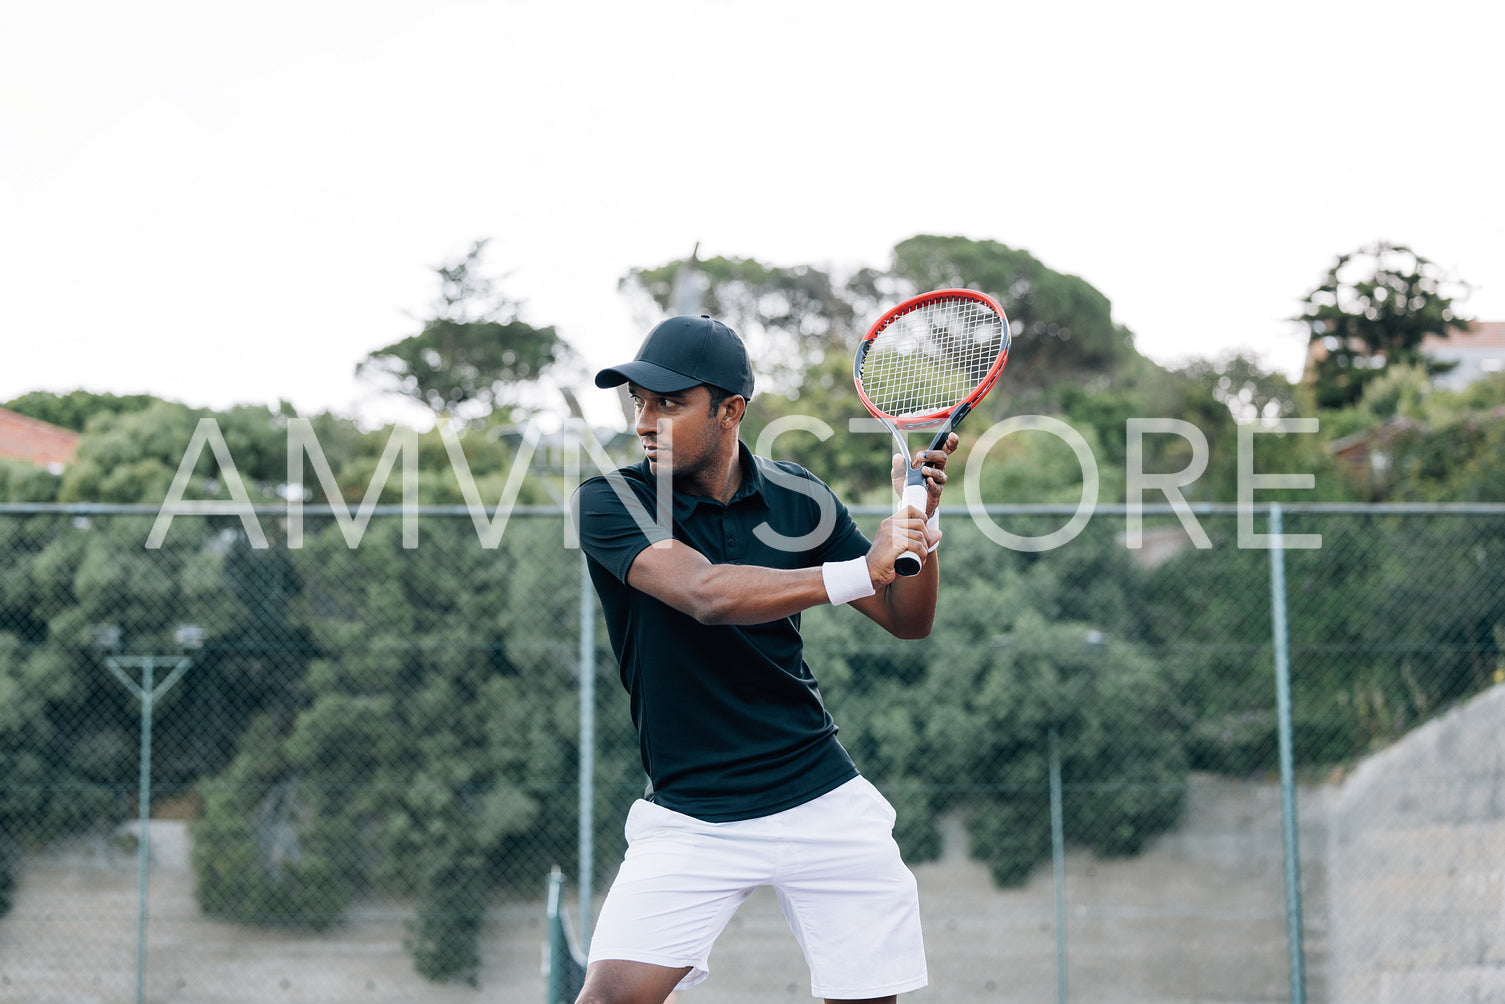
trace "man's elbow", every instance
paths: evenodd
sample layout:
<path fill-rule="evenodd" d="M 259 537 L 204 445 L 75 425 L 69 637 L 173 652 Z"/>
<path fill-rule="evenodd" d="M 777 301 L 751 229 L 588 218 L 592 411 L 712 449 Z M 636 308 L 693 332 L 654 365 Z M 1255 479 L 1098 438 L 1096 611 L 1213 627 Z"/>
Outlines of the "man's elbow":
<path fill-rule="evenodd" d="M 901 640 L 920 640 L 928 637 L 932 633 L 934 622 L 932 617 L 917 621 L 900 621 L 889 628 L 890 633 L 895 637 Z"/>
<path fill-rule="evenodd" d="M 701 624 L 711 626 L 735 623 L 739 597 L 733 593 L 719 587 L 710 576 L 700 576 L 687 594 L 692 598 L 684 612 Z"/>
<path fill-rule="evenodd" d="M 702 598 L 697 601 L 691 610 L 687 611 L 698 623 L 709 626 L 722 625 L 734 623 L 730 615 L 729 604 L 719 602 L 712 598 Z"/>

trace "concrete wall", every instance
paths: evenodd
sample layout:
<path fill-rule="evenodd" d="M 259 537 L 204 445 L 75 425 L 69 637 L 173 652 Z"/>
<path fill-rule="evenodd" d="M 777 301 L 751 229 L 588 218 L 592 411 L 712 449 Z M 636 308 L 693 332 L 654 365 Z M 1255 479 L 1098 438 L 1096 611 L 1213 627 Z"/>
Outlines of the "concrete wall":
<path fill-rule="evenodd" d="M 1505 686 L 1497 687 L 1421 728 L 1395 746 L 1364 761 L 1334 799 L 1327 858 L 1329 920 L 1328 999 L 1336 1004 L 1463 1004 L 1505 1001 Z"/>

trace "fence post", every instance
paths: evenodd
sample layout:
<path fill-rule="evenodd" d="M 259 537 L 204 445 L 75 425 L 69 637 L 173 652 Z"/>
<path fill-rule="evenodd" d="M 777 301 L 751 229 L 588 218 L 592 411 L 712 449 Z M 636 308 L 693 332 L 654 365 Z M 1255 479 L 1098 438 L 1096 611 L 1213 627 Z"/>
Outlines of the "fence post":
<path fill-rule="evenodd" d="M 580 695 L 579 782 L 579 830 L 578 834 L 580 938 L 582 946 L 589 947 L 593 907 L 593 836 L 595 721 L 594 711 L 595 671 L 595 608 L 586 554 L 582 548 L 579 566 L 580 583 L 579 650 Z"/>
<path fill-rule="evenodd" d="M 1301 898 L 1296 793 L 1292 739 L 1292 723 L 1284 555 L 1283 520 L 1280 504 L 1272 502 L 1269 513 L 1272 600 L 1271 605 L 1275 677 L 1277 702 L 1278 747 L 1281 782 L 1285 887 L 1291 994 L 1292 1004 L 1304 1004 L 1305 998 L 1302 903 Z"/>
<path fill-rule="evenodd" d="M 557 865 L 551 869 L 548 883 L 547 908 L 548 941 L 547 946 L 546 1004 L 571 1004 L 584 986 L 584 959 L 571 935 L 562 901 L 564 881 L 562 873 Z"/>
<path fill-rule="evenodd" d="M 1052 861 L 1055 934 L 1056 1004 L 1064 1004 L 1067 1000 L 1066 947 L 1066 915 L 1064 881 L 1064 835 L 1061 770 L 1058 726 L 1051 725 L 1048 735 L 1050 810 L 1052 837 Z"/>

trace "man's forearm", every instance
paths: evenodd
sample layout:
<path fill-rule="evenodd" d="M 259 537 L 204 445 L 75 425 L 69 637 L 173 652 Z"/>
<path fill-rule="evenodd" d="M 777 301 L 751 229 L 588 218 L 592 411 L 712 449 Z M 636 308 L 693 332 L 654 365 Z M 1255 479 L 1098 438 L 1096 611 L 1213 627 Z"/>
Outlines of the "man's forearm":
<path fill-rule="evenodd" d="M 705 624 L 750 624 L 765 623 L 787 617 L 828 601 L 820 568 L 780 569 L 754 565 L 714 564 L 694 550 L 677 545 L 670 553 L 643 552 L 630 569 L 627 583 Z"/>

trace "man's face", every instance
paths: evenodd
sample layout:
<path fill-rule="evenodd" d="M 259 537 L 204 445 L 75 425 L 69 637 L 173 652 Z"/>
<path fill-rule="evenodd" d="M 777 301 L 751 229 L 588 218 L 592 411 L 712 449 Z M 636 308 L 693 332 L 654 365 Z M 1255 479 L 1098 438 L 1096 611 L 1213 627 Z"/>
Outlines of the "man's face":
<path fill-rule="evenodd" d="M 653 472 L 657 474 L 659 464 L 667 463 L 675 482 L 692 480 L 701 472 L 720 446 L 719 418 L 711 412 L 711 391 L 704 385 L 669 393 L 658 393 L 629 382 L 628 389 L 635 408 L 634 429 L 640 440 Z"/>

